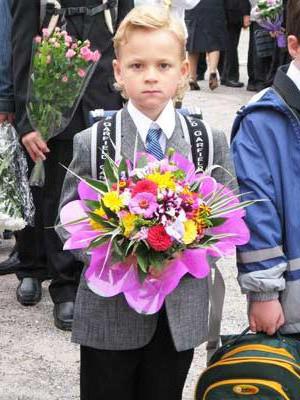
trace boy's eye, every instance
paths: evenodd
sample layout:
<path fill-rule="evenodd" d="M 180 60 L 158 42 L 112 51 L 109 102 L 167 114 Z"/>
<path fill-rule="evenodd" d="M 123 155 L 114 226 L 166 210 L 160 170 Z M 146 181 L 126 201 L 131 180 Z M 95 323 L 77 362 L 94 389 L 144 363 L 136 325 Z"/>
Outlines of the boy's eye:
<path fill-rule="evenodd" d="M 131 66 L 132 69 L 138 70 L 142 68 L 142 64 L 140 63 L 135 63 L 131 64 Z"/>
<path fill-rule="evenodd" d="M 165 70 L 170 68 L 170 64 L 166 63 L 161 63 L 160 66 L 161 69 Z"/>

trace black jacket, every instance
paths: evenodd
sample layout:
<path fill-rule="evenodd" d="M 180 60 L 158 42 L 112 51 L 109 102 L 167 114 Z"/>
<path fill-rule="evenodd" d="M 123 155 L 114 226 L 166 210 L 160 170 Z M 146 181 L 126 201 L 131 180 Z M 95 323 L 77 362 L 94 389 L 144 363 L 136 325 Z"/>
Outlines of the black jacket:
<path fill-rule="evenodd" d="M 224 0 L 226 15 L 228 25 L 229 24 L 241 24 L 242 26 L 242 20 L 244 15 L 250 15 L 251 8 L 250 1 L 248 0 Z"/>
<path fill-rule="evenodd" d="M 93 50 L 97 49 L 102 53 L 102 57 L 78 107 L 72 120 L 64 132 L 56 137 L 60 140 L 71 140 L 75 133 L 86 128 L 88 124 L 88 111 L 98 108 L 111 109 L 119 109 L 122 105 L 121 95 L 113 89 L 113 81 L 112 60 L 114 56 L 112 41 L 112 35 L 108 30 L 104 18 L 104 13 L 102 12 L 91 17 L 80 15 L 67 17 L 67 30 L 70 35 L 81 40 L 89 39 Z M 31 125 L 26 113 L 26 100 L 33 38 L 40 33 L 40 0 L 13 0 L 12 13 L 13 20 L 12 33 L 13 65 L 13 77 L 16 107 L 16 127 L 20 137 L 34 129 Z M 61 0 L 62 7 L 90 7 L 99 5 L 99 0 Z M 118 19 L 121 20 L 133 6 L 133 0 L 119 0 Z"/>

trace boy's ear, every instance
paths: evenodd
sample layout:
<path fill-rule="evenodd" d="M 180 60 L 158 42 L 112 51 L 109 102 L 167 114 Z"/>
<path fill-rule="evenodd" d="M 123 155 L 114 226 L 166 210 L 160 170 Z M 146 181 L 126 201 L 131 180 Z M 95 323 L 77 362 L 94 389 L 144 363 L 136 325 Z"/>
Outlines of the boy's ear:
<path fill-rule="evenodd" d="M 114 59 L 112 65 L 113 65 L 114 75 L 116 81 L 119 85 L 122 84 L 121 72 L 121 68 L 120 63 L 118 59 Z"/>
<path fill-rule="evenodd" d="M 299 41 L 297 37 L 293 35 L 289 35 L 288 38 L 288 47 L 289 53 L 294 60 L 296 60 L 300 62 L 300 45 Z"/>
<path fill-rule="evenodd" d="M 183 61 L 181 67 L 181 72 L 184 77 L 187 77 L 189 75 L 190 71 L 190 65 L 188 60 L 187 59 Z"/>

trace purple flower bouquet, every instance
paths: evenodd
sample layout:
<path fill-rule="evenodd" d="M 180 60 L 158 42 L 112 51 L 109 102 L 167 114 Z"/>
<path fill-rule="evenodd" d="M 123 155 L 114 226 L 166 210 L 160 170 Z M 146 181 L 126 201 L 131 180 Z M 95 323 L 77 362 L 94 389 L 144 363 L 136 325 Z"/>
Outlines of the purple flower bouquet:
<path fill-rule="evenodd" d="M 278 47 L 282 48 L 286 47 L 286 37 L 282 26 L 283 20 L 283 4 L 282 0 L 259 0 L 256 6 L 251 10 L 251 15 L 259 25 L 272 34 L 276 39 Z"/>
<path fill-rule="evenodd" d="M 170 152 L 169 157 L 159 162 L 147 154 L 137 154 L 136 166 L 123 159 L 118 165 L 108 158 L 104 164 L 105 182 L 80 178 L 78 189 L 79 199 L 69 203 L 62 208 L 60 216 L 62 224 L 71 235 L 64 246 L 64 250 L 81 249 L 86 251 L 92 256 L 85 274 L 87 284 L 92 291 L 101 296 L 108 297 L 123 293 L 129 305 L 139 313 L 154 314 L 162 307 L 165 297 L 175 289 L 184 275 L 188 274 L 198 279 L 206 277 L 210 271 L 207 256 L 219 257 L 234 254 L 235 246 L 246 243 L 249 239 L 249 231 L 243 220 L 245 213 L 244 208 L 252 203 L 239 201 L 239 196 L 206 174 L 195 171 L 194 165 L 180 154 Z"/>

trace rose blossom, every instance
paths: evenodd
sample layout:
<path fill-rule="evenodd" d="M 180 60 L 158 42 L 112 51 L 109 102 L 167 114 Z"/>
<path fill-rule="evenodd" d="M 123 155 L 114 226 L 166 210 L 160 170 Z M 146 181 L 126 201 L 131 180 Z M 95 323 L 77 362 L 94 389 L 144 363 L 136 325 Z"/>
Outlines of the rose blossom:
<path fill-rule="evenodd" d="M 40 44 L 42 40 L 41 36 L 37 36 L 34 38 L 34 42 L 38 44 Z"/>
<path fill-rule="evenodd" d="M 80 54 L 85 61 L 91 61 L 93 58 L 93 52 L 91 52 L 89 48 L 85 46 L 80 49 Z"/>
<path fill-rule="evenodd" d="M 67 59 L 68 58 L 70 59 L 76 55 L 76 52 L 72 49 L 68 49 L 68 50 L 65 55 Z"/>
<path fill-rule="evenodd" d="M 68 83 L 68 78 L 65 74 L 62 78 L 62 82 L 66 83 L 67 81 Z"/>
<path fill-rule="evenodd" d="M 44 38 L 48 38 L 50 35 L 50 33 L 48 29 L 47 28 L 43 28 L 45 29 L 42 29 L 42 34 Z"/>
<path fill-rule="evenodd" d="M 93 61 L 96 62 L 100 59 L 100 55 L 101 56 L 99 51 L 97 50 L 92 53 L 93 55 Z"/>
<path fill-rule="evenodd" d="M 85 70 L 80 68 L 81 69 L 78 69 L 77 73 L 81 78 L 85 77 L 86 73 L 86 71 Z"/>

